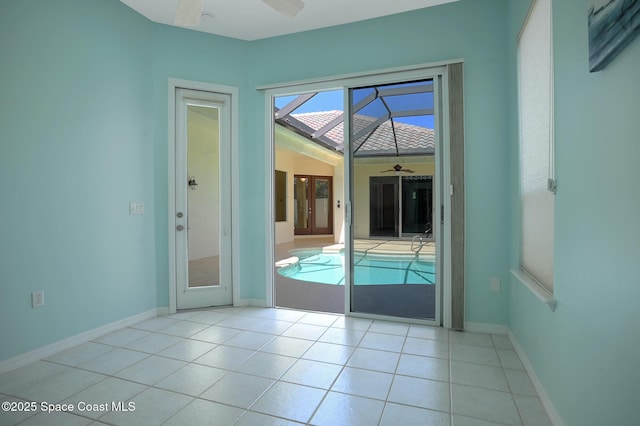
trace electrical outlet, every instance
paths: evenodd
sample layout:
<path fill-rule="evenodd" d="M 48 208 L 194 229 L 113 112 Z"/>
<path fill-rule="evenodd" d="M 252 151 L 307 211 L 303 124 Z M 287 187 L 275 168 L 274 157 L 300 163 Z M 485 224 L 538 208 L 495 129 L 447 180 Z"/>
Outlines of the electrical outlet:
<path fill-rule="evenodd" d="M 38 290 L 40 291 L 35 291 L 31 293 L 32 307 L 34 308 L 39 307 L 44 305 L 44 291 L 42 290 Z"/>
<path fill-rule="evenodd" d="M 495 292 L 500 292 L 501 290 L 501 283 L 499 278 L 494 277 L 490 279 L 490 291 Z"/>

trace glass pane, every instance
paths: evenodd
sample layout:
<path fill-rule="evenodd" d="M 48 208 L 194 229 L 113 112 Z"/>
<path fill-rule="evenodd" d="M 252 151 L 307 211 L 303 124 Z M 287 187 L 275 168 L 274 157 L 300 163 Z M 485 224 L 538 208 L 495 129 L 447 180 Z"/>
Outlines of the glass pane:
<path fill-rule="evenodd" d="M 402 176 L 402 234 L 405 235 L 431 233 L 433 220 L 432 219 L 433 210 L 432 205 L 433 199 L 432 180 L 432 176 Z"/>
<path fill-rule="evenodd" d="M 436 319 L 436 278 L 435 245 L 431 235 L 426 233 L 432 220 L 433 177 L 435 170 L 435 139 L 433 131 L 433 118 L 410 117 L 415 121 L 403 122 L 399 119 L 384 120 L 390 113 L 382 99 L 377 99 L 351 115 L 351 188 L 353 209 L 351 266 L 351 311 L 408 318 Z M 424 93 L 417 95 L 393 95 L 393 107 L 403 111 L 433 109 L 433 95 Z M 421 83 L 412 83 L 351 90 L 350 97 L 352 111 L 356 103 L 377 89 L 380 93 L 392 89 L 399 93 L 410 86 L 420 87 Z"/>
<path fill-rule="evenodd" d="M 329 228 L 330 207 L 330 180 L 325 178 L 315 178 L 315 212 L 315 228 Z"/>
<path fill-rule="evenodd" d="M 360 101 L 374 93 L 376 91 L 372 88 L 363 88 L 359 89 L 356 89 L 352 91 L 353 103 L 353 105 L 357 105 Z"/>
<path fill-rule="evenodd" d="M 344 96 L 342 90 L 336 90 L 332 91 L 318 92 L 312 98 L 308 100 L 293 111 L 292 115 L 303 113 L 322 111 L 342 111 L 343 109 Z"/>
<path fill-rule="evenodd" d="M 294 230 L 309 229 L 309 186 L 308 177 L 302 177 L 296 176 L 294 179 L 294 203 L 295 207 L 294 212 Z"/>
<path fill-rule="evenodd" d="M 196 106 L 189 106 L 187 110 L 187 183 L 189 187 L 187 194 L 188 219 L 187 223 L 189 272 L 189 287 L 215 286 L 220 284 L 219 256 L 220 252 L 219 223 L 220 199 L 219 176 L 219 143 L 220 139 L 219 124 L 219 110 L 215 108 Z"/>
<path fill-rule="evenodd" d="M 276 214 L 275 222 L 287 222 L 287 217 L 286 213 L 287 209 L 287 204 L 286 200 L 287 194 L 286 186 L 287 173 L 279 170 L 275 170 L 274 186 L 275 191 L 274 198 L 275 196 L 274 202 Z"/>
<path fill-rule="evenodd" d="M 384 100 L 392 112 L 397 112 L 408 111 L 418 109 L 432 109 L 434 100 L 432 92 L 426 92 L 422 93 L 389 96 L 385 96 Z"/>
<path fill-rule="evenodd" d="M 378 119 L 389 115 L 389 111 L 386 107 L 382 100 L 383 99 L 378 98 L 357 112 L 355 117 L 362 119 L 369 123 L 373 122 Z"/>

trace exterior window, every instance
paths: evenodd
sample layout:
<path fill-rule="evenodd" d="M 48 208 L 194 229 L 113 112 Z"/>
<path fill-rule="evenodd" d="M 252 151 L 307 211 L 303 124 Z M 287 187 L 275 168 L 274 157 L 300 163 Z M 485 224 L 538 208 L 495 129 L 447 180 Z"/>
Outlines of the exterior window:
<path fill-rule="evenodd" d="M 534 0 L 518 40 L 519 127 L 520 131 L 520 180 L 522 219 L 521 269 L 549 292 L 553 293 L 554 213 L 554 203 L 555 185 L 553 165 L 553 79 L 551 7 L 551 0 Z"/>

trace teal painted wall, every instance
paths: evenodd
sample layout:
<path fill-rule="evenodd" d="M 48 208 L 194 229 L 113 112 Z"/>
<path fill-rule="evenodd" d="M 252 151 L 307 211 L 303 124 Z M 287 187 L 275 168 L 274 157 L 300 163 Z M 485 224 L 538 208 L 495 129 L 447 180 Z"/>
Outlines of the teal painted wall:
<path fill-rule="evenodd" d="M 558 301 L 557 311 L 551 312 L 518 282 L 512 282 L 509 325 L 525 351 L 558 412 L 567 425 L 638 425 L 638 396 L 640 392 L 640 339 L 637 334 L 640 327 L 640 282 L 638 271 L 640 260 L 640 192 L 637 185 L 640 180 L 640 144 L 638 138 L 638 114 L 640 110 L 640 85 L 637 78 L 640 65 L 640 38 L 636 40 L 602 71 L 594 74 L 588 72 L 587 0 L 554 0 L 555 120 L 556 166 L 559 190 L 556 197 L 555 264 L 555 296 Z M 528 1 L 510 2 L 510 37 L 513 41 L 528 7 Z M 517 193 L 512 191 L 513 223 L 517 222 Z M 518 251 L 518 235 L 514 232 L 512 252 Z"/>
<path fill-rule="evenodd" d="M 373 20 L 253 42 L 250 46 L 251 63 L 248 88 L 271 83 L 296 81 L 343 74 L 463 58 L 465 75 L 465 158 L 467 258 L 466 320 L 475 322 L 506 324 L 508 292 L 489 293 L 489 279 L 494 276 L 507 283 L 509 248 L 509 185 L 508 146 L 507 71 L 507 2 L 503 0 L 464 1 Z M 250 196 L 245 200 L 247 207 L 241 211 L 241 223 L 263 223 L 265 197 L 260 186 L 255 188 L 253 178 L 264 175 L 264 99 L 261 93 L 249 90 L 250 122 L 256 124 L 248 127 L 246 145 L 254 145 L 242 158 L 245 167 L 256 172 L 242 175 L 241 186 Z M 261 226 L 255 226 L 242 236 L 243 254 L 251 258 L 264 258 L 263 242 L 265 237 Z M 264 298 L 263 277 L 267 272 L 259 267 L 246 272 L 243 283 L 253 284 L 253 298 Z"/>
<path fill-rule="evenodd" d="M 150 23 L 119 2 L 74 0 L 23 2 L 1 0 L 0 5 L 0 188 L 2 230 L 0 236 L 0 361 L 79 333 L 156 307 L 153 162 L 149 160 L 153 151 L 149 101 L 152 95 L 150 42 L 152 35 Z M 45 306 L 31 309 L 30 294 L 32 290 L 45 290 Z M 129 216 L 130 201 L 145 203 L 146 213 L 142 216 Z"/>

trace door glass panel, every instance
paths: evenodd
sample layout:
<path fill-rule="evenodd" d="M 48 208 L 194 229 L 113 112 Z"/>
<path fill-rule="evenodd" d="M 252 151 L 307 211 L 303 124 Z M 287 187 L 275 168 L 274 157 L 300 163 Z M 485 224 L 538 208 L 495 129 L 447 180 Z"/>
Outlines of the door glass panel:
<path fill-rule="evenodd" d="M 351 89 L 349 93 L 351 111 L 349 140 L 352 213 L 350 264 L 351 268 L 350 299 L 352 312 L 418 319 L 435 320 L 437 300 L 435 242 L 430 228 L 433 214 L 433 177 L 435 173 L 435 144 L 433 79 L 425 81 Z"/>
<path fill-rule="evenodd" d="M 398 179 L 397 177 L 382 177 L 370 176 L 370 207 L 369 211 L 370 219 L 370 236 L 379 237 L 385 236 L 388 237 L 397 237 L 397 202 L 396 204 Z"/>
<path fill-rule="evenodd" d="M 303 232 L 309 229 L 309 177 L 294 176 L 294 203 L 295 207 L 294 212 L 294 230 L 297 232 Z"/>
<path fill-rule="evenodd" d="M 314 208 L 315 224 L 315 228 L 323 228 L 321 229 L 329 228 L 330 207 L 330 183 L 329 179 L 316 177 L 314 180 L 315 185 L 314 186 L 315 203 Z"/>
<path fill-rule="evenodd" d="M 412 236 L 416 234 L 430 233 L 432 229 L 432 215 L 433 211 L 432 206 L 433 197 L 432 182 L 432 176 L 402 176 L 402 236 Z"/>
<path fill-rule="evenodd" d="M 220 149 L 219 108 L 189 105 L 187 109 L 187 195 L 188 270 L 189 287 L 220 286 L 220 269 L 219 265 L 220 249 L 220 208 L 219 163 Z"/>

